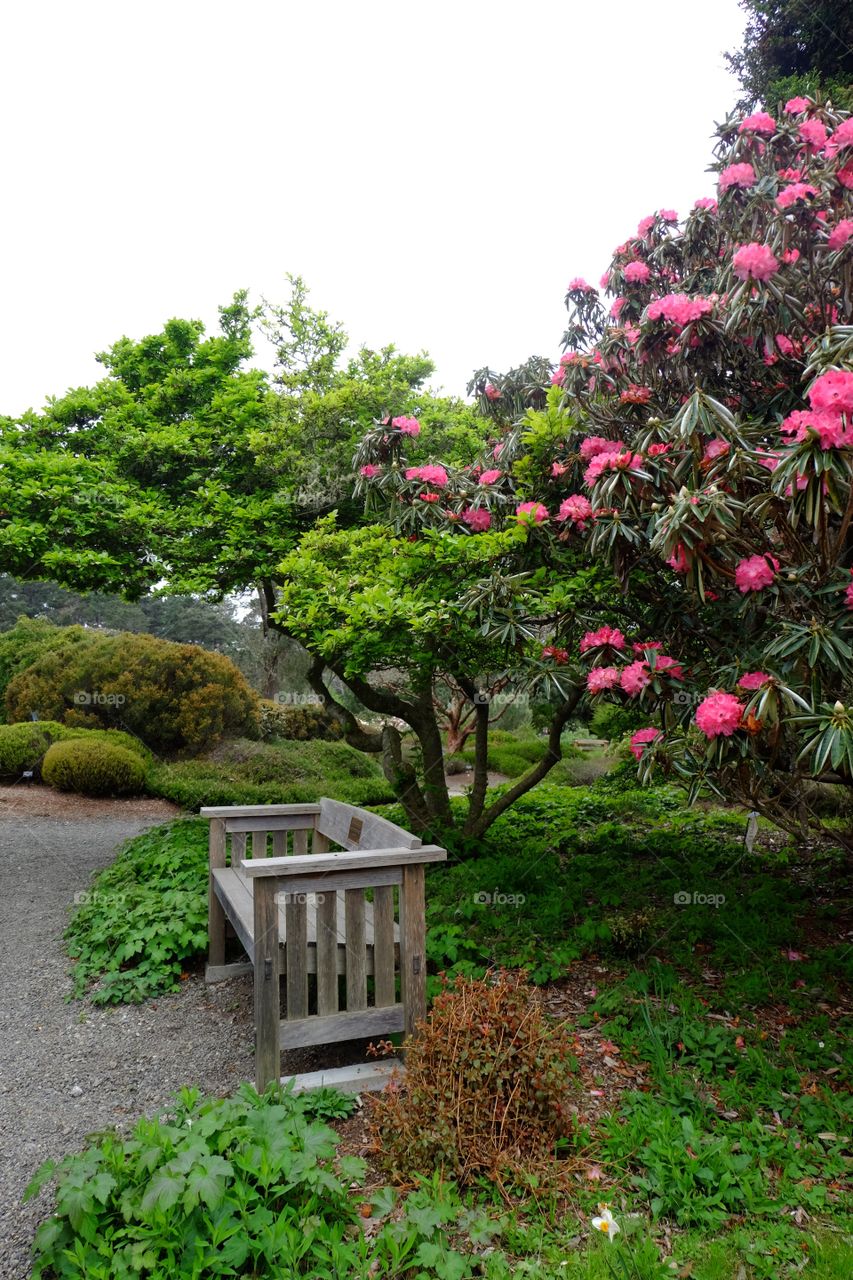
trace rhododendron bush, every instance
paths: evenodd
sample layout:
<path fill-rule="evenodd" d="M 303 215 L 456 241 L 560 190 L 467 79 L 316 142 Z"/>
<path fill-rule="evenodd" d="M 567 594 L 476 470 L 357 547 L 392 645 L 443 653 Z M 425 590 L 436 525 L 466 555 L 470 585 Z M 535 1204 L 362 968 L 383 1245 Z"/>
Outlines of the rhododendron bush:
<path fill-rule="evenodd" d="M 699 790 L 704 784 L 796 831 L 820 825 L 817 807 L 853 784 L 853 534 L 853 119 L 798 98 L 775 118 L 763 110 L 721 126 L 709 193 L 682 217 L 668 209 L 649 215 L 617 248 L 598 289 L 577 276 L 569 282 L 564 352 L 555 364 L 531 363 L 506 375 L 483 369 L 471 385 L 494 430 L 485 454 L 465 470 L 446 468 L 446 483 L 406 470 L 404 453 L 382 424 L 368 434 L 361 448 L 362 488 L 411 537 L 439 528 L 448 536 L 475 538 L 514 526 L 524 532 L 526 559 L 507 560 L 503 570 L 538 583 L 546 598 L 539 611 L 517 593 L 517 622 L 533 679 L 559 649 L 592 703 L 611 699 L 647 710 L 648 724 L 630 745 L 644 777 L 655 767 Z M 561 566 L 574 554 L 614 575 L 621 589 L 598 599 L 560 598 Z M 486 634 L 505 623 L 513 608 L 495 597 L 482 611 Z"/>

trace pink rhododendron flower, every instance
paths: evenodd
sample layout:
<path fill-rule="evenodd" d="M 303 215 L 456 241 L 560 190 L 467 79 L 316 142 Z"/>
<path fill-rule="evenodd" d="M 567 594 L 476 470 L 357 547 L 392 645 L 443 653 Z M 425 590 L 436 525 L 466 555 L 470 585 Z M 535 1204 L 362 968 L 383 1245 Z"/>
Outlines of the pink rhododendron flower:
<path fill-rule="evenodd" d="M 800 114 L 808 109 L 811 105 L 810 99 L 800 96 L 796 96 L 787 101 L 784 108 L 785 112 L 789 114 Z"/>
<path fill-rule="evenodd" d="M 808 202 L 819 195 L 818 189 L 810 183 L 796 182 L 784 188 L 779 194 L 776 201 L 777 205 L 780 209 L 788 209 L 799 201 Z"/>
<path fill-rule="evenodd" d="M 360 469 L 360 476 L 367 478 L 371 478 L 381 473 L 382 469 L 381 466 L 374 464 L 367 464 Z"/>
<path fill-rule="evenodd" d="M 758 689 L 773 678 L 766 673 L 759 671 L 744 673 L 737 682 L 738 687 L 747 691 L 753 691 Z"/>
<path fill-rule="evenodd" d="M 791 413 L 780 426 L 780 432 L 792 436 L 798 443 L 807 439 L 810 431 L 816 433 L 821 449 L 844 448 L 853 444 L 853 430 L 847 429 L 841 417 L 830 410 L 812 411 L 797 410 Z M 801 477 L 804 483 L 798 483 L 798 488 L 806 488 L 806 477 Z"/>
<path fill-rule="evenodd" d="M 519 504 L 516 508 L 516 518 L 520 523 L 539 524 L 545 521 L 550 517 L 547 509 L 543 504 L 532 501 Z"/>
<path fill-rule="evenodd" d="M 493 384 L 487 383 L 484 389 L 484 393 L 487 399 L 494 401 L 500 398 L 502 394 L 500 390 L 496 388 Z"/>
<path fill-rule="evenodd" d="M 807 394 L 813 410 L 829 410 L 853 415 L 853 372 L 831 370 L 816 379 L 812 384 Z"/>
<path fill-rule="evenodd" d="M 674 679 L 682 680 L 684 675 L 683 668 L 676 659 L 664 654 L 659 654 L 655 659 L 654 668 L 655 674 L 665 674 Z"/>
<path fill-rule="evenodd" d="M 586 681 L 588 690 L 594 695 L 610 689 L 619 684 L 620 672 L 615 666 L 593 668 L 589 673 Z"/>
<path fill-rule="evenodd" d="M 838 170 L 836 176 L 841 185 L 848 189 L 853 189 L 853 164 L 849 164 L 844 168 Z"/>
<path fill-rule="evenodd" d="M 776 334 L 776 345 L 781 353 L 786 356 L 793 356 L 796 351 L 795 344 L 790 338 L 783 334 Z"/>
<path fill-rule="evenodd" d="M 609 287 L 610 281 L 610 276 L 608 272 L 605 272 L 600 279 L 600 289 L 605 290 Z"/>
<path fill-rule="evenodd" d="M 582 277 L 576 277 L 569 281 L 567 288 L 567 292 L 587 292 L 596 293 L 595 287 L 591 285 Z"/>
<path fill-rule="evenodd" d="M 418 420 L 410 417 L 401 416 L 391 419 L 391 426 L 402 433 L 412 436 L 416 436 L 420 433 L 421 427 Z"/>
<path fill-rule="evenodd" d="M 620 453 L 609 452 L 597 454 L 591 461 L 584 474 L 584 484 L 588 487 L 592 487 L 604 471 L 611 470 L 634 470 L 641 467 L 643 460 L 642 455 L 626 450 Z"/>
<path fill-rule="evenodd" d="M 796 249 L 789 249 L 782 252 L 780 256 L 781 261 L 788 264 L 794 264 L 800 259 L 800 251 Z"/>
<path fill-rule="evenodd" d="M 719 736 L 730 737 L 739 726 L 743 710 L 743 703 L 734 695 L 723 692 L 713 692 L 700 703 L 697 709 L 695 719 L 697 725 L 709 740 Z"/>
<path fill-rule="evenodd" d="M 637 234 L 640 239 L 645 239 L 651 229 L 654 225 L 657 216 L 653 214 L 645 217 L 639 222 L 637 229 Z"/>
<path fill-rule="evenodd" d="M 739 124 L 739 133 L 750 132 L 771 136 L 776 132 L 776 122 L 773 117 L 766 112 L 757 112 L 747 117 Z"/>
<path fill-rule="evenodd" d="M 430 464 L 424 466 L 406 469 L 405 476 L 406 480 L 417 479 L 442 487 L 446 486 L 448 482 L 447 472 L 442 466 Z"/>
<path fill-rule="evenodd" d="M 647 686 L 651 683 L 651 674 L 648 664 L 640 659 L 622 668 L 620 680 L 621 686 L 625 692 L 631 696 L 636 696 Z"/>
<path fill-rule="evenodd" d="M 580 653 L 583 654 L 590 649 L 606 645 L 618 651 L 624 650 L 626 642 L 624 636 L 620 630 L 604 625 L 596 631 L 588 631 L 581 639 L 579 646 Z"/>
<path fill-rule="evenodd" d="M 626 447 L 623 441 L 613 441 L 597 436 L 589 436 L 582 441 L 579 452 L 582 460 L 588 460 L 602 453 L 616 453 L 621 451 Z"/>
<path fill-rule="evenodd" d="M 853 235 L 853 219 L 841 219 L 836 225 L 830 233 L 827 244 L 830 250 L 835 251 L 841 248 L 848 243 Z"/>
<path fill-rule="evenodd" d="M 845 603 L 847 608 L 853 610 L 853 581 L 845 588 Z M 853 574 L 853 569 L 851 569 L 851 574 Z"/>
<path fill-rule="evenodd" d="M 426 492 L 419 495 L 420 499 L 428 503 L 434 503 L 440 501 L 440 495 L 432 492 Z"/>
<path fill-rule="evenodd" d="M 568 521 L 578 525 L 579 529 L 584 529 L 586 521 L 592 518 L 593 510 L 590 501 L 582 494 L 571 494 L 561 504 L 557 518 L 560 521 Z"/>
<path fill-rule="evenodd" d="M 655 300 L 646 308 L 646 317 L 650 320 L 663 319 L 682 326 L 701 317 L 713 309 L 713 303 L 710 299 L 702 297 L 691 297 L 685 294 L 674 293 Z"/>
<path fill-rule="evenodd" d="M 717 211 L 718 205 L 716 200 L 710 197 L 699 197 L 694 203 L 694 208 L 715 212 Z"/>
<path fill-rule="evenodd" d="M 501 470 L 497 469 L 488 469 L 490 470 L 483 471 L 479 479 L 479 483 L 482 485 L 489 485 L 495 483 L 503 474 Z"/>
<path fill-rule="evenodd" d="M 614 299 L 610 309 L 610 314 L 617 322 L 627 301 L 626 298 L 621 296 Z"/>
<path fill-rule="evenodd" d="M 752 164 L 744 162 L 732 164 L 723 169 L 719 176 L 718 183 L 720 191 L 726 191 L 733 187 L 745 189 L 752 187 L 756 181 L 756 175 Z"/>
<path fill-rule="evenodd" d="M 646 747 L 650 744 L 663 736 L 660 730 L 653 727 L 649 727 L 638 730 L 631 736 L 630 743 L 630 751 L 639 762 Z"/>
<path fill-rule="evenodd" d="M 634 261 L 626 264 L 623 273 L 626 281 L 633 283 L 644 283 L 648 281 L 651 273 L 649 267 L 646 263 L 639 261 Z"/>
<path fill-rule="evenodd" d="M 462 520 L 467 525 L 475 532 L 480 532 L 488 530 L 491 524 L 491 515 L 489 511 L 483 508 L 469 507 L 462 512 Z"/>
<path fill-rule="evenodd" d="M 651 399 L 652 393 L 649 387 L 641 386 L 631 383 L 628 388 L 620 393 L 620 402 L 643 405 L 648 403 Z"/>
<path fill-rule="evenodd" d="M 716 458 L 724 455 L 729 452 L 731 447 L 729 442 L 719 438 L 715 438 L 707 443 L 703 456 L 703 461 L 709 462 Z"/>
<path fill-rule="evenodd" d="M 826 149 L 827 156 L 835 156 L 844 146 L 853 146 L 853 117 L 847 117 L 838 127 L 833 134 Z"/>
<path fill-rule="evenodd" d="M 686 549 L 683 544 L 679 543 L 675 552 L 666 562 L 676 573 L 684 573 L 688 572 L 691 566 L 691 561 Z"/>
<path fill-rule="evenodd" d="M 644 643 L 632 643 L 632 650 L 637 656 L 642 657 L 646 653 L 650 651 L 655 652 L 662 650 L 663 646 L 661 642 L 646 642 Z"/>
<path fill-rule="evenodd" d="M 551 475 L 554 478 L 559 478 L 569 469 L 566 465 L 558 461 L 552 462 Z"/>
<path fill-rule="evenodd" d="M 752 279 L 762 281 L 769 279 L 775 274 L 779 267 L 778 261 L 770 248 L 764 244 L 756 243 L 750 243 L 738 249 L 733 258 L 733 271 L 742 280 Z"/>
<path fill-rule="evenodd" d="M 810 119 L 800 124 L 798 132 L 800 136 L 810 149 L 815 152 L 821 151 L 826 144 L 828 135 L 827 130 L 823 123 L 815 119 Z"/>
<path fill-rule="evenodd" d="M 666 455 L 672 447 L 670 443 L 657 442 L 648 446 L 647 453 L 649 457 L 656 457 Z"/>
<path fill-rule="evenodd" d="M 551 376 L 549 384 L 562 386 L 565 378 L 565 367 L 561 365 Z"/>
<path fill-rule="evenodd" d="M 677 212 L 673 210 L 662 210 L 658 213 L 661 219 L 666 222 L 676 223 L 678 220 Z"/>
<path fill-rule="evenodd" d="M 750 592 L 759 591 L 773 583 L 779 568 L 779 562 L 773 557 L 761 555 L 754 555 L 741 560 L 737 565 L 735 571 L 735 582 L 742 595 Z"/>

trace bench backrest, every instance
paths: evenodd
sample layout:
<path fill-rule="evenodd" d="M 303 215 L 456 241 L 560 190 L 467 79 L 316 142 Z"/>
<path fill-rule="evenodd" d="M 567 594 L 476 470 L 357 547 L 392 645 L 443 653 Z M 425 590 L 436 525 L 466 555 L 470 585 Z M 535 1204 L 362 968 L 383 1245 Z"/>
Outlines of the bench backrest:
<path fill-rule="evenodd" d="M 347 851 L 393 848 L 415 849 L 421 847 L 421 840 L 396 824 L 358 807 L 323 797 L 320 802 L 320 812 L 316 819 L 316 831 Z"/>

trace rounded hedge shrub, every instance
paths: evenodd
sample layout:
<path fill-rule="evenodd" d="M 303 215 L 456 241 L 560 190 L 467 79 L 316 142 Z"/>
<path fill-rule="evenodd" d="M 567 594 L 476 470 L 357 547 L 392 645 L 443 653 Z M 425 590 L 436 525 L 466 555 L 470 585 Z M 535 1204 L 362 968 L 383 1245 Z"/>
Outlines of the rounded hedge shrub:
<path fill-rule="evenodd" d="M 88 727 L 94 716 L 103 728 L 123 728 L 138 736 L 152 749 L 168 754 L 191 755 L 209 747 L 224 735 L 258 735 L 257 699 L 242 674 L 228 658 L 195 645 L 177 644 L 144 634 L 122 633 L 95 635 L 89 643 L 53 648 L 11 679 L 6 691 L 6 711 L 9 721 L 29 719 L 32 713 L 65 723 L 79 723 L 82 714 Z"/>
<path fill-rule="evenodd" d="M 67 736 L 69 731 L 61 724 L 49 721 L 35 722 L 27 721 L 11 725 L 0 725 L 0 781 L 11 783 L 21 780 L 25 772 L 31 771 L 36 779 L 40 778 L 43 758 L 51 745 L 58 740 Z"/>
<path fill-rule="evenodd" d="M 317 738 L 328 740 L 340 739 L 344 733 L 339 721 L 327 714 L 322 704 L 310 702 L 289 704 L 267 699 L 259 699 L 260 737 L 265 740 L 285 739 L 302 740 Z"/>
<path fill-rule="evenodd" d="M 73 738 L 54 743 L 46 753 L 42 767 L 43 780 L 59 790 L 94 796 L 118 796 L 138 793 L 144 790 L 146 767 L 141 757 L 125 747 L 86 738 Z"/>

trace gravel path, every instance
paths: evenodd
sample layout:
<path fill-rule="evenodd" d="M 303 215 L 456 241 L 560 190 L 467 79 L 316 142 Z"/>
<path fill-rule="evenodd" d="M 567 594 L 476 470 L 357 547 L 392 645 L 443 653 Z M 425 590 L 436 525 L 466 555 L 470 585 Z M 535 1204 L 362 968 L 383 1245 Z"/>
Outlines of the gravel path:
<path fill-rule="evenodd" d="M 67 1002 L 71 987 L 62 936 L 75 893 L 89 888 L 92 872 L 111 863 L 121 842 L 178 812 L 161 801 L 91 801 L 58 795 L 45 788 L 1 788 L 0 793 L 0 848 L 4 877 L 0 908 L 0 1278 L 20 1280 L 30 1276 L 30 1248 L 35 1227 L 50 1211 L 49 1192 L 22 1206 L 23 1189 L 41 1162 L 80 1149 L 86 1134 L 114 1125 L 125 1126 L 163 1107 L 181 1086 L 194 1084 L 211 1093 L 229 1094 L 241 1080 L 253 1078 L 251 980 L 246 978 L 206 987 L 200 975 L 191 976 L 179 993 L 140 1005 L 101 1009 L 83 1001 Z M 315 1051 L 305 1051 L 282 1062 L 289 1073 L 317 1066 Z"/>

